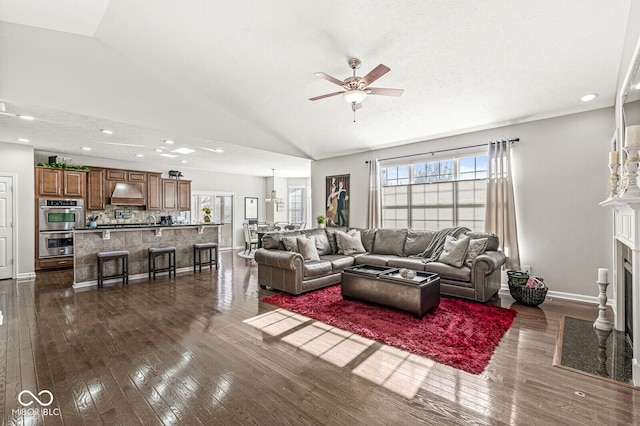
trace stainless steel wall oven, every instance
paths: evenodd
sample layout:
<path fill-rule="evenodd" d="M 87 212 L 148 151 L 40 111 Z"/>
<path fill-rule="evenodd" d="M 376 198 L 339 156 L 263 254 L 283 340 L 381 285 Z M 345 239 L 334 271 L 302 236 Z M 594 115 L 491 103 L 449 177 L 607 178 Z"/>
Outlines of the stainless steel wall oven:
<path fill-rule="evenodd" d="M 38 216 L 39 232 L 38 250 L 39 258 L 66 256 L 73 255 L 73 229 L 83 227 L 84 225 L 84 201 L 80 199 L 38 199 L 39 212 Z"/>

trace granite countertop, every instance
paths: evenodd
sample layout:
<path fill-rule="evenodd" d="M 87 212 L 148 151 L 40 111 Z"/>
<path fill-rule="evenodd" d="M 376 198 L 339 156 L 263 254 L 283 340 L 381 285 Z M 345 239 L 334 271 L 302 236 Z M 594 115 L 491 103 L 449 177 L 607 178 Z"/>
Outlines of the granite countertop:
<path fill-rule="evenodd" d="M 98 227 L 94 228 L 85 227 L 81 228 L 75 228 L 75 231 L 93 231 L 112 230 L 135 229 L 146 229 L 169 228 L 197 227 L 204 226 L 219 226 L 224 224 L 219 223 L 203 222 L 205 223 L 187 224 L 177 224 L 169 225 L 137 223 L 117 224 L 102 225 L 98 225 Z"/>

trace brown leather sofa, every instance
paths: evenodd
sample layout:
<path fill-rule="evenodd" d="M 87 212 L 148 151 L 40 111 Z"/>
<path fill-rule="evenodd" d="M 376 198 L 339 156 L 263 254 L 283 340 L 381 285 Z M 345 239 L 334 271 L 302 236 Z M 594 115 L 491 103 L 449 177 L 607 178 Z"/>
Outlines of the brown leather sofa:
<path fill-rule="evenodd" d="M 366 253 L 350 255 L 339 254 L 335 236 L 335 230 L 346 232 L 347 228 L 329 227 L 325 229 L 315 229 L 287 232 L 273 232 L 265 234 L 262 239 L 262 247 L 255 252 L 255 260 L 258 265 L 258 283 L 263 288 L 270 288 L 293 294 L 299 294 L 341 282 L 341 272 L 345 267 L 361 264 L 366 264 L 404 268 L 438 273 L 441 279 L 441 294 L 455 296 L 485 302 L 494 296 L 500 288 L 501 280 L 500 270 L 506 259 L 504 253 L 498 250 L 499 244 L 496 235 L 477 232 L 466 233 L 473 239 L 487 237 L 488 241 L 486 251 L 474 259 L 471 267 L 466 266 L 456 267 L 438 262 L 425 263 L 424 259 L 419 256 L 434 238 L 436 231 L 421 231 L 381 229 L 359 229 Z M 320 261 L 304 261 L 302 254 L 286 251 L 281 237 L 297 235 L 314 236 Z"/>

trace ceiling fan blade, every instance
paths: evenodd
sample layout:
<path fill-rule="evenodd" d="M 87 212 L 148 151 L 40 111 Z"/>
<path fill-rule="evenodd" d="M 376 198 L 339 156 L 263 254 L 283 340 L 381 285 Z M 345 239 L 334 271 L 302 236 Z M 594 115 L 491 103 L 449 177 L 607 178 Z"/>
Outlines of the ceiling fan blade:
<path fill-rule="evenodd" d="M 336 92 L 319 96 L 311 98 L 308 99 L 311 101 L 315 101 L 321 99 L 322 99 L 340 94 L 344 93 L 346 91 L 338 91 L 340 92 Z"/>
<path fill-rule="evenodd" d="M 404 89 L 379 88 L 371 88 L 371 87 L 366 89 L 367 94 L 378 95 L 391 96 L 395 96 L 397 97 L 403 95 Z"/>
<path fill-rule="evenodd" d="M 354 113 L 357 109 L 358 110 L 362 108 L 362 103 L 354 103 L 350 104 L 352 105 L 352 111 L 354 111 Z"/>
<path fill-rule="evenodd" d="M 325 73 L 321 72 L 316 72 L 318 73 L 313 74 L 318 77 L 326 80 L 335 84 L 340 85 L 338 86 L 343 86 L 344 82 L 333 77 Z"/>
<path fill-rule="evenodd" d="M 365 76 L 361 80 L 365 82 L 365 86 L 369 85 L 381 77 L 385 74 L 390 71 L 390 68 L 382 64 L 380 64 L 376 67 Z"/>

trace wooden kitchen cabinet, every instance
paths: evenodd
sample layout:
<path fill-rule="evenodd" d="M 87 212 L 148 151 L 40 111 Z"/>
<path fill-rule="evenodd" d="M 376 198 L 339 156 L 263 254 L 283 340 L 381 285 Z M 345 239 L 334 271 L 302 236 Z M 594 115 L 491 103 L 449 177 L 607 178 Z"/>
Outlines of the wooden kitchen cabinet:
<path fill-rule="evenodd" d="M 67 257 L 57 257 L 41 259 L 37 259 L 36 265 L 36 269 L 40 270 L 43 269 L 68 268 L 73 266 L 73 256 Z"/>
<path fill-rule="evenodd" d="M 127 181 L 130 182 L 140 182 L 142 183 L 147 182 L 147 173 L 143 172 L 129 171 L 127 177 Z"/>
<path fill-rule="evenodd" d="M 189 211 L 191 208 L 191 181 L 187 181 L 179 180 L 177 186 L 177 209 L 180 211 Z"/>
<path fill-rule="evenodd" d="M 127 179 L 127 171 L 123 170 L 111 169 L 107 169 L 106 172 L 106 179 L 112 181 L 126 181 Z"/>
<path fill-rule="evenodd" d="M 83 171 L 75 170 L 64 170 L 63 173 L 63 193 L 64 197 L 77 198 L 84 198 L 86 191 L 86 180 L 87 172 Z"/>
<path fill-rule="evenodd" d="M 160 173 L 147 173 L 147 199 L 146 210 L 161 210 L 163 207 L 163 196 L 162 179 Z"/>
<path fill-rule="evenodd" d="M 36 193 L 38 198 L 84 198 L 86 191 L 86 172 L 79 170 L 69 170 L 40 167 L 35 167 L 36 173 L 35 179 L 36 181 Z"/>
<path fill-rule="evenodd" d="M 162 179 L 163 210 L 177 210 L 177 180 L 169 179 Z"/>
<path fill-rule="evenodd" d="M 36 167 L 36 193 L 39 198 L 55 197 L 59 197 L 62 195 L 63 181 L 63 169 L 41 168 Z"/>
<path fill-rule="evenodd" d="M 106 205 L 105 200 L 106 196 L 105 191 L 105 169 L 96 169 L 92 168 L 88 173 L 87 179 L 88 187 L 88 191 L 86 210 L 104 210 Z"/>

